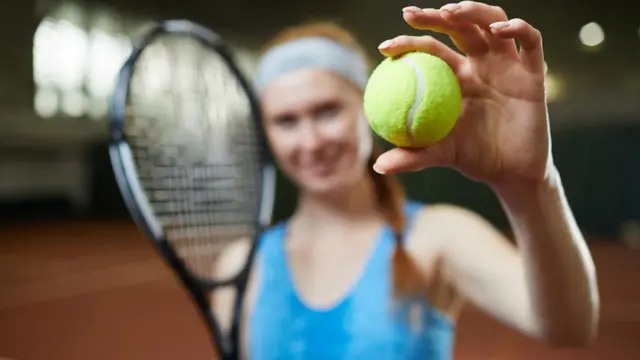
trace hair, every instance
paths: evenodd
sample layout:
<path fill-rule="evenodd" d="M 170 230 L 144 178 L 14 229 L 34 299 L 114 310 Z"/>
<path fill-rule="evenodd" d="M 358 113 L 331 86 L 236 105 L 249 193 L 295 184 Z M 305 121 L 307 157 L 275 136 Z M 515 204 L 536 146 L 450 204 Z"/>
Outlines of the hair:
<path fill-rule="evenodd" d="M 379 174 L 373 170 L 373 164 L 383 151 L 379 144 L 374 141 L 373 149 L 367 163 L 368 167 L 368 174 L 372 181 L 376 197 L 377 209 L 394 233 L 396 242 L 392 260 L 392 284 L 394 297 L 405 296 L 424 292 L 418 267 L 403 246 L 403 241 L 406 218 L 404 213 L 405 195 L 404 190 L 397 178 L 393 176 Z M 266 51 L 273 47 L 292 40 L 307 37 L 324 37 L 337 42 L 360 54 L 370 69 L 371 65 L 370 58 L 357 39 L 350 31 L 335 23 L 326 21 L 313 22 L 288 28 L 278 34 L 269 42 L 262 51 Z"/>

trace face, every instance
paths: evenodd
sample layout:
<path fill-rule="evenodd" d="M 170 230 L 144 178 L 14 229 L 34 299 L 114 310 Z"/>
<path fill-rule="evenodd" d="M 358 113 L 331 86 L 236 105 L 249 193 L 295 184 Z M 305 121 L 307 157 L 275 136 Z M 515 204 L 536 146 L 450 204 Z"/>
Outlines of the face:
<path fill-rule="evenodd" d="M 365 166 L 370 150 L 370 135 L 362 113 L 362 91 L 338 75 L 320 70 L 299 70 L 282 76 L 276 79 L 263 90 L 261 101 L 264 114 L 265 129 L 271 149 L 282 170 L 304 191 L 316 193 L 328 193 L 357 184 L 365 174 Z"/>

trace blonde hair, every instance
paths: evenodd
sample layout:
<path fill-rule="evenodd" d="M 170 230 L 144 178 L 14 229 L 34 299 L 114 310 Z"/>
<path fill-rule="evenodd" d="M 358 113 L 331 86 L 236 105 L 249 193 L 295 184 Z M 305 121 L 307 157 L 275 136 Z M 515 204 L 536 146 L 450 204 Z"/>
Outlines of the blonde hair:
<path fill-rule="evenodd" d="M 392 278 L 393 292 L 394 296 L 409 295 L 416 292 L 423 292 L 423 288 L 417 265 L 402 245 L 406 223 L 406 219 L 404 211 L 405 197 L 404 190 L 395 176 L 381 175 L 373 170 L 373 165 L 378 156 L 382 154 L 383 150 L 375 141 L 368 163 L 368 173 L 374 185 L 377 205 L 377 209 L 391 228 L 396 237 L 396 244 L 392 260 Z M 265 46 L 263 53 L 274 47 L 290 41 L 308 37 L 322 37 L 327 38 L 347 47 L 360 55 L 370 69 L 371 61 L 367 53 L 353 34 L 348 30 L 334 22 L 318 21 L 287 28 L 279 33 L 270 41 Z"/>

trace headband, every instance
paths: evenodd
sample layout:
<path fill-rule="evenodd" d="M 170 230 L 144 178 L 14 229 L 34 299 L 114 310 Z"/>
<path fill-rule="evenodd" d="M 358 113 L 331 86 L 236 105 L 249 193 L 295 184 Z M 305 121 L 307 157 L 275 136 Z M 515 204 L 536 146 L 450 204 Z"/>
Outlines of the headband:
<path fill-rule="evenodd" d="M 334 72 L 349 80 L 362 89 L 366 86 L 368 75 L 368 70 L 364 59 L 356 52 L 330 39 L 321 37 L 308 37 L 290 41 L 272 48 L 264 54 L 257 67 L 256 86 L 259 93 L 273 80 L 278 77 L 292 71 L 307 68 L 313 68 L 322 69 Z"/>

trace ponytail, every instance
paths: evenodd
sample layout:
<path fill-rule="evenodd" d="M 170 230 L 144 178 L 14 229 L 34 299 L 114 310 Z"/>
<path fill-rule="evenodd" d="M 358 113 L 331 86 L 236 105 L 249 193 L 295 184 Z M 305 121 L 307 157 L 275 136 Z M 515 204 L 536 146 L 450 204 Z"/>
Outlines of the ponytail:
<path fill-rule="evenodd" d="M 373 170 L 373 165 L 378 156 L 382 155 L 382 150 L 379 145 L 374 144 L 368 166 L 369 175 L 372 179 L 376 196 L 378 210 L 391 228 L 395 236 L 395 245 L 393 254 L 391 267 L 392 291 L 394 298 L 409 297 L 424 292 L 424 287 L 418 266 L 404 247 L 404 232 L 406 225 L 406 217 L 404 211 L 405 196 L 402 187 L 396 178 L 391 176 L 379 174 Z"/>

